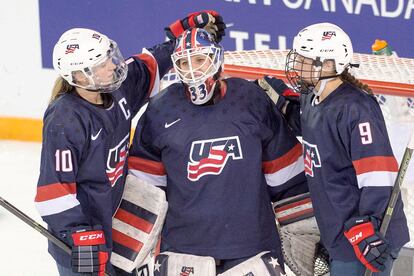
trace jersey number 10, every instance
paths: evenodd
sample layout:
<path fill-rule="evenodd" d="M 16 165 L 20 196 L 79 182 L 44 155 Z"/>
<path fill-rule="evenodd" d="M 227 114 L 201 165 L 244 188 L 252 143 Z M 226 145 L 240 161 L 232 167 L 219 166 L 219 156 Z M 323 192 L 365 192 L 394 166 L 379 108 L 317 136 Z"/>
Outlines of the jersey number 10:
<path fill-rule="evenodd" d="M 55 154 L 56 166 L 56 171 L 69 172 L 70 172 L 73 170 L 72 159 L 70 150 L 62 150 L 62 151 L 58 149 Z"/>

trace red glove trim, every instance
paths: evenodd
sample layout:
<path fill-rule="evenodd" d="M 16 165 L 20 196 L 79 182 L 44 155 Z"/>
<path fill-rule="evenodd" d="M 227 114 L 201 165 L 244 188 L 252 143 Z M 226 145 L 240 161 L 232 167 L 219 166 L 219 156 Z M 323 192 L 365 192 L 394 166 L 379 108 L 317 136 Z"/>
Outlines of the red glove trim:
<path fill-rule="evenodd" d="M 81 246 L 98 245 L 105 244 L 105 240 L 104 233 L 101 229 L 96 231 L 88 231 L 73 233 L 72 236 L 73 241 L 75 246 Z"/>
<path fill-rule="evenodd" d="M 353 248 L 356 256 L 364 266 L 365 266 L 370 270 L 373 272 L 379 272 L 379 270 L 374 267 L 367 261 L 357 245 L 353 245 Z"/>
<path fill-rule="evenodd" d="M 108 257 L 108 252 L 104 252 L 100 251 L 98 254 L 99 265 L 99 269 L 98 276 L 104 276 L 105 274 L 105 270 L 106 262 L 107 264 L 109 258 Z"/>
<path fill-rule="evenodd" d="M 282 95 L 285 97 L 299 97 L 299 93 L 294 92 L 294 91 L 289 88 L 285 89 L 282 93 Z"/>
<path fill-rule="evenodd" d="M 360 250 L 359 246 L 357 245 L 363 240 L 375 234 L 374 225 L 370 222 L 366 222 L 361 224 L 353 226 L 352 228 L 347 231 L 344 232 L 344 234 L 352 245 L 357 258 L 361 261 L 361 263 L 367 267 L 367 268 L 373 272 L 376 272 L 380 271 L 378 270 L 369 263 L 365 258 L 364 254 Z"/>
<path fill-rule="evenodd" d="M 373 235 L 374 235 L 375 231 L 372 223 L 371 222 L 367 222 L 357 225 L 353 226 L 352 228 L 347 231 L 344 232 L 344 234 L 352 245 L 356 245 L 360 243 L 363 240 Z"/>
<path fill-rule="evenodd" d="M 181 22 L 181 20 L 178 20 L 176 21 L 169 26 L 170 29 L 174 36 L 177 37 L 183 33 L 185 31 Z"/>
<path fill-rule="evenodd" d="M 201 14 L 201 12 L 195 12 L 188 15 L 188 23 L 191 28 L 194 28 L 196 25 L 195 21 L 195 17 Z"/>

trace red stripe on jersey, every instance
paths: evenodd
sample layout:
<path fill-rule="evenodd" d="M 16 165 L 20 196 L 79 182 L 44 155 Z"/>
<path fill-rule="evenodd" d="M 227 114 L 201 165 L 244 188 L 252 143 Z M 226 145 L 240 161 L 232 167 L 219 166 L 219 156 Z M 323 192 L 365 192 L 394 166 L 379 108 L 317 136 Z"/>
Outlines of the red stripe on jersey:
<path fill-rule="evenodd" d="M 297 143 L 292 149 L 282 156 L 274 160 L 270 161 L 266 161 L 262 162 L 262 168 L 264 173 L 267 174 L 271 174 L 276 172 L 294 163 L 302 154 L 302 147 L 300 143 Z"/>
<path fill-rule="evenodd" d="M 115 229 L 112 229 L 112 235 L 113 241 L 118 243 L 136 252 L 139 252 L 141 249 L 143 245 L 143 243 L 128 236 L 120 232 Z"/>
<path fill-rule="evenodd" d="M 128 224 L 144 232 L 149 234 L 151 231 L 154 225 L 140 217 L 137 216 L 125 210 L 119 208 L 115 214 L 115 218 L 119 219 L 119 220 Z"/>
<path fill-rule="evenodd" d="M 149 89 L 147 93 L 148 96 L 150 96 L 150 92 L 151 93 L 154 86 L 156 80 L 157 72 L 158 65 L 156 59 L 152 56 L 148 54 L 142 53 L 144 54 L 140 54 L 136 55 L 141 61 L 143 61 L 149 71 L 150 75 L 150 84 Z"/>
<path fill-rule="evenodd" d="M 158 162 L 141 158 L 133 156 L 129 156 L 131 157 L 128 157 L 128 168 L 131 169 L 139 170 L 144 172 L 156 175 L 164 176 L 166 173 L 164 166 L 161 162 Z"/>
<path fill-rule="evenodd" d="M 71 194 L 76 194 L 76 183 L 52 183 L 54 184 L 50 184 L 42 186 L 38 186 L 37 189 L 37 193 L 35 198 L 35 202 L 40 202 L 49 200 L 57 198 Z"/>
<path fill-rule="evenodd" d="M 356 171 L 356 174 L 359 175 L 364 173 L 378 171 L 382 171 L 397 172 L 398 170 L 398 164 L 394 156 L 376 156 L 372 157 L 368 157 L 353 161 L 353 165 Z"/>

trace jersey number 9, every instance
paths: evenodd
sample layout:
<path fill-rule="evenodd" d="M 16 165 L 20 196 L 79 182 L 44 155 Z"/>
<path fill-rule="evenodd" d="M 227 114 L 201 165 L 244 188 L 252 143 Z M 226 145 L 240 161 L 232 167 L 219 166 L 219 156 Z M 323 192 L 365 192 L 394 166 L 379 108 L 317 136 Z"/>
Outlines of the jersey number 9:
<path fill-rule="evenodd" d="M 371 144 L 372 142 L 372 136 L 371 132 L 370 123 L 368 122 L 364 122 L 366 123 L 361 123 L 359 124 L 359 128 L 361 139 L 362 144 Z"/>

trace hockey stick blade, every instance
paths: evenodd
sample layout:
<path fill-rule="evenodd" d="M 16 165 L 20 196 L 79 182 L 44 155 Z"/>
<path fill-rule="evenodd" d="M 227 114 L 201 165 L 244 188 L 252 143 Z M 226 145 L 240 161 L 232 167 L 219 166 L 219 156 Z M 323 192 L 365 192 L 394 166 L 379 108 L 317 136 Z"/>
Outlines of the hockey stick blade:
<path fill-rule="evenodd" d="M 391 195 L 382 221 L 380 229 L 380 233 L 385 237 L 394 209 L 401 191 L 401 187 L 407 170 L 409 165 L 414 148 L 414 132 L 410 138 L 409 142 L 405 150 L 397 175 Z M 366 268 L 364 276 L 371 276 L 373 272 Z"/>
<path fill-rule="evenodd" d="M 13 205 L 4 199 L 5 198 L 0 197 L 0 205 L 17 217 L 23 221 L 41 234 L 57 246 L 70 255 L 71 255 L 72 252 L 70 247 L 57 238 L 48 230 L 34 220 L 18 209 Z M 105 276 L 111 276 L 111 275 L 105 272 Z"/>

